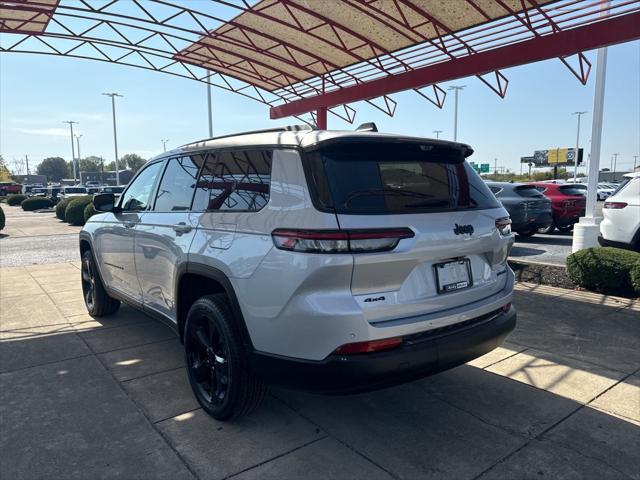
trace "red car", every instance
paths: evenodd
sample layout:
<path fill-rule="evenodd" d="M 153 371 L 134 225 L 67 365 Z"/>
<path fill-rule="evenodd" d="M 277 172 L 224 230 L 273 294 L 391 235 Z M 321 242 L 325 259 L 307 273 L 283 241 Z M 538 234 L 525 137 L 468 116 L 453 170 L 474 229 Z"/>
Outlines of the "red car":
<path fill-rule="evenodd" d="M 540 229 L 539 232 L 544 233 L 552 233 L 556 228 L 562 232 L 567 232 L 571 230 L 574 224 L 578 222 L 579 218 L 585 214 L 586 200 L 586 186 L 578 184 L 560 184 L 540 182 L 531 182 L 538 190 L 551 200 L 553 222 L 550 226 Z"/>
<path fill-rule="evenodd" d="M 19 194 L 22 193 L 22 185 L 14 183 L 15 182 L 0 182 L 0 196 L 4 196 L 11 193 Z"/>

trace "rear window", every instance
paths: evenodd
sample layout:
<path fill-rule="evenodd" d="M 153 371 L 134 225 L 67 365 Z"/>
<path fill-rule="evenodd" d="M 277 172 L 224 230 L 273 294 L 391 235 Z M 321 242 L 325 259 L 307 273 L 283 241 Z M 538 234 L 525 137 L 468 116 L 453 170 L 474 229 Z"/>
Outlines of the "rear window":
<path fill-rule="evenodd" d="M 560 192 L 566 195 L 574 195 L 585 196 L 587 192 L 587 187 L 582 185 L 563 185 L 559 187 Z"/>
<path fill-rule="evenodd" d="M 522 186 L 518 186 L 513 189 L 519 196 L 526 197 L 543 197 L 542 193 L 538 189 L 538 188 L 532 185 L 524 185 Z"/>
<path fill-rule="evenodd" d="M 87 189 L 83 187 L 68 187 L 64 189 L 65 194 L 66 193 L 87 193 Z"/>
<path fill-rule="evenodd" d="M 387 214 L 495 208 L 501 206 L 492 193 L 472 168 L 465 162 L 462 151 L 444 146 L 415 143 L 342 142 L 320 148 L 306 154 L 305 159 L 311 187 L 319 208 L 343 214 Z"/>

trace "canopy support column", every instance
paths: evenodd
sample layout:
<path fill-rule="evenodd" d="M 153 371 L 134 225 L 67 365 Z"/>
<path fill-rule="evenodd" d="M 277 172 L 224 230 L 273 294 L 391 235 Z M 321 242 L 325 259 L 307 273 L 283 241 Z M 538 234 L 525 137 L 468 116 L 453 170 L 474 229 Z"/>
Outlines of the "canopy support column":
<path fill-rule="evenodd" d="M 327 107 L 318 107 L 316 114 L 317 119 L 316 122 L 317 128 L 321 130 L 326 130 L 327 128 Z"/>

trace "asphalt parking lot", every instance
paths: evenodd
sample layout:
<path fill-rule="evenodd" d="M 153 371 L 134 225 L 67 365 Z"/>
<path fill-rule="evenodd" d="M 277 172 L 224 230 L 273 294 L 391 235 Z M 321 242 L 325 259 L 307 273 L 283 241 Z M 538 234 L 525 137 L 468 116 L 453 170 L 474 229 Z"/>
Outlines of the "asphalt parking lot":
<path fill-rule="evenodd" d="M 74 261 L 0 268 L 0 479 L 62 478 L 196 478 L 201 479 L 302 478 L 312 479 L 491 478 L 640 478 L 640 303 L 628 300 L 529 284 L 518 284 L 515 301 L 519 316 L 516 330 L 502 347 L 464 366 L 410 384 L 366 394 L 338 397 L 318 396 L 273 387 L 263 407 L 250 416 L 230 423 L 219 423 L 202 413 L 188 387 L 180 343 L 170 329 L 125 306 L 114 315 L 96 321 L 86 314 L 80 290 L 79 264 Z M 3 258 L 10 236 L 0 239 L 0 254 Z M 38 216 L 42 225 L 57 220 Z M 29 242 L 22 253 L 30 260 Z"/>

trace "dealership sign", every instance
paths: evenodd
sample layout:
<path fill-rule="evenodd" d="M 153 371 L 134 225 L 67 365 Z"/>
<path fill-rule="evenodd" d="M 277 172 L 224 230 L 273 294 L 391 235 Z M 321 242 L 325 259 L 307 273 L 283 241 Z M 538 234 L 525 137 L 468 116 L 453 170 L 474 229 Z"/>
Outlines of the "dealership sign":
<path fill-rule="evenodd" d="M 539 167 L 563 165 L 574 165 L 575 153 L 575 148 L 554 148 L 556 149 L 540 150 L 534 151 L 533 157 L 521 157 L 521 163 L 533 163 L 534 166 Z M 578 162 L 578 166 L 583 162 L 583 148 L 579 149 Z"/>

